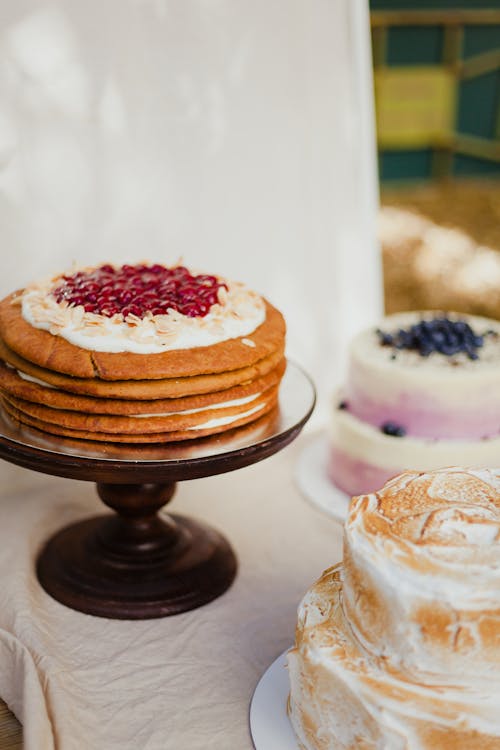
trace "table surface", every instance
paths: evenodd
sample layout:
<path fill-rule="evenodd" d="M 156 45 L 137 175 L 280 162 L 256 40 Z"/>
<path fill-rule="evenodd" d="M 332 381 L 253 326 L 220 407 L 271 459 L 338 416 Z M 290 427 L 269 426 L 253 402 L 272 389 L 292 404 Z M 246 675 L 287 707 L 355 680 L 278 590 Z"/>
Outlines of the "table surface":
<path fill-rule="evenodd" d="M 209 642 L 201 644 L 196 636 L 188 640 L 172 619 L 171 635 L 179 642 L 175 659 L 186 683 L 165 710 L 169 715 L 190 717 L 185 728 L 180 719 L 174 725 L 175 733 L 162 738 L 161 750 L 173 750 L 181 739 L 190 750 L 251 750 L 252 744 L 248 727 L 248 708 L 255 685 L 270 663 L 293 642 L 297 603 L 305 591 L 326 567 L 338 561 L 341 556 L 341 527 L 312 507 L 300 495 L 294 483 L 294 471 L 299 454 L 315 434 L 302 434 L 295 442 L 280 453 L 258 464 L 227 474 L 179 484 L 172 509 L 205 520 L 223 532 L 232 543 L 239 561 L 238 575 L 231 589 L 219 600 L 184 616 L 187 629 L 199 630 L 201 620 Z M 102 510 L 95 499 L 93 484 L 45 476 L 0 461 L 0 487 L 18 490 L 17 484 L 30 495 L 40 493 L 40 503 L 52 492 L 60 497 L 71 487 L 72 499 L 91 514 Z M 0 711 L 0 750 L 11 750 L 22 747 L 21 727 L 3 704 Z M 218 662 L 220 678 L 212 681 L 214 660 Z M 196 718 L 193 714 L 193 696 L 198 696 Z"/>
<path fill-rule="evenodd" d="M 0 700 L 0 746 L 1 750 L 20 750 L 22 747 L 22 729 L 19 723 L 9 710 L 3 701 Z"/>

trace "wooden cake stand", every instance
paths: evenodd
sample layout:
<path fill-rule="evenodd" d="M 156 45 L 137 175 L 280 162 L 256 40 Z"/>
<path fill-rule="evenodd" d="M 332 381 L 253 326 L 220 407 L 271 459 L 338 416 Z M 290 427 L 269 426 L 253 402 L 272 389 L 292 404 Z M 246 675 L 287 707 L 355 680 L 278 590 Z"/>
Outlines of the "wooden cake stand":
<path fill-rule="evenodd" d="M 176 482 L 204 477 L 235 470 L 262 460 L 283 448 L 297 436 L 311 414 L 315 403 L 315 389 L 309 377 L 296 365 L 289 363 L 280 388 L 279 409 L 250 425 L 229 431 L 219 436 L 160 446 L 136 446 L 73 440 L 50 435 L 17 423 L 0 410 L 0 458 L 29 469 L 57 476 L 96 482 L 98 494 L 104 504 L 116 512 L 75 523 L 56 533 L 41 551 L 37 563 L 37 574 L 43 588 L 53 597 L 70 608 L 89 614 L 116 619 L 145 619 L 175 614 L 201 606 L 222 594 L 231 584 L 236 574 L 237 560 L 229 544 L 219 532 L 191 518 L 157 512 L 173 497 Z"/>

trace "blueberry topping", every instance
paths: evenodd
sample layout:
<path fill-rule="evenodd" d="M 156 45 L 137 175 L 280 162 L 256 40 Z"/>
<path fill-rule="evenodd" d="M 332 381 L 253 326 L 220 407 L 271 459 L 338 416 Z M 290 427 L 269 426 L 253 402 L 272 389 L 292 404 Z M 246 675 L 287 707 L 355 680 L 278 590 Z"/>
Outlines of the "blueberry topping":
<path fill-rule="evenodd" d="M 348 407 L 348 402 L 344 400 L 338 404 L 338 409 L 341 410 L 346 410 Z"/>
<path fill-rule="evenodd" d="M 380 338 L 381 344 L 384 345 L 392 345 L 392 336 L 389 334 L 385 333 L 379 329 L 377 329 L 377 333 Z"/>
<path fill-rule="evenodd" d="M 465 353 L 470 360 L 477 360 L 479 356 L 477 350 L 484 345 L 485 335 L 497 335 L 491 330 L 482 335 L 476 334 L 465 320 L 452 320 L 445 317 L 437 317 L 430 320 L 423 320 L 406 329 L 402 328 L 392 334 L 378 329 L 376 330 L 381 346 L 390 346 L 397 350 L 405 349 L 418 351 L 421 356 L 426 357 L 435 351 L 447 356 L 452 356 L 461 352 Z"/>
<path fill-rule="evenodd" d="M 405 428 L 392 421 L 388 421 L 382 424 L 380 428 L 383 433 L 390 436 L 397 437 L 403 437 L 407 434 Z"/>

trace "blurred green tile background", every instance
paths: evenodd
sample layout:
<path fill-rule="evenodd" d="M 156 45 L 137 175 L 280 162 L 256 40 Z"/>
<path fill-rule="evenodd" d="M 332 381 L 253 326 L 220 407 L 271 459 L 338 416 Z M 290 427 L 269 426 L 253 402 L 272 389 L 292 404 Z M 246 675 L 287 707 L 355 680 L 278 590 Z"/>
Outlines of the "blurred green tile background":
<path fill-rule="evenodd" d="M 385 182 L 422 180 L 458 176 L 500 177 L 500 0 L 477 2 L 462 0 L 423 0 L 411 2 L 407 0 L 370 0 L 374 64 L 378 98 L 379 167 L 381 180 Z M 419 102 L 412 102 L 410 90 L 402 103 L 394 99 L 395 94 L 383 86 L 389 69 L 393 75 L 409 68 L 416 72 L 425 67 L 438 73 L 444 69 L 450 72 L 450 90 L 447 97 L 450 122 L 445 137 L 434 134 L 422 125 L 422 134 L 413 146 L 403 134 L 397 137 L 397 117 L 401 123 L 401 106 L 415 107 L 415 121 L 420 123 L 422 107 L 426 94 L 424 79 L 418 92 Z M 434 107 L 446 107 L 444 102 L 436 101 L 429 89 L 429 99 Z M 419 89 L 417 74 L 412 90 Z M 383 107 L 380 92 L 384 94 Z"/>

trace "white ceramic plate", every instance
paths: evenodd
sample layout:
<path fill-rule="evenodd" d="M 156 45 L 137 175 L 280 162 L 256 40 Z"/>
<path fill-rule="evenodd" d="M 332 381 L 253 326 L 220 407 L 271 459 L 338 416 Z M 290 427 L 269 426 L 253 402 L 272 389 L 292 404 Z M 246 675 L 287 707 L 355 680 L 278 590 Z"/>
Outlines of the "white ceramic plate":
<path fill-rule="evenodd" d="M 274 661 L 261 678 L 254 692 L 250 707 L 250 729 L 255 750 L 300 750 L 286 710 L 289 688 L 288 673 L 286 667 L 286 651 Z"/>
<path fill-rule="evenodd" d="M 328 439 L 325 431 L 311 436 L 309 440 L 305 443 L 295 468 L 295 480 L 302 495 L 317 508 L 342 523 L 345 521 L 350 500 L 349 496 L 338 489 L 331 483 L 327 473 L 328 449 Z"/>

